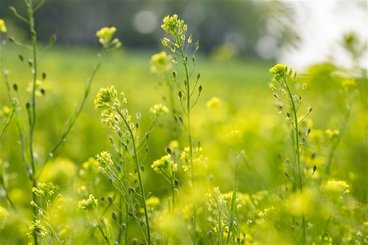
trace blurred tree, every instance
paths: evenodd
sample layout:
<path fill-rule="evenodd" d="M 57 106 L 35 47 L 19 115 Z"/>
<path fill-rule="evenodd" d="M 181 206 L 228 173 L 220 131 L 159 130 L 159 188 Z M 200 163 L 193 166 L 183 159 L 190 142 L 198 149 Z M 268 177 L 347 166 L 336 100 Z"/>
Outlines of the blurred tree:
<path fill-rule="evenodd" d="M 80 44 L 96 44 L 95 31 L 102 26 L 114 25 L 120 30 L 119 35 L 125 46 L 132 48 L 156 48 L 162 33 L 160 29 L 161 19 L 166 15 L 176 13 L 186 19 L 195 38 L 201 40 L 201 50 L 207 53 L 222 45 L 230 45 L 235 48 L 237 54 L 258 56 L 260 52 L 259 42 L 263 39 L 263 46 L 267 45 L 264 38 L 266 36 L 271 37 L 272 45 L 276 48 L 286 44 L 291 44 L 298 40 L 295 30 L 290 24 L 292 20 L 292 12 L 285 4 L 277 1 L 223 0 L 214 0 L 210 1 L 200 0 L 104 0 L 97 1 L 82 0 L 46 0 L 45 6 L 41 8 L 37 14 L 37 23 L 40 39 L 46 42 L 51 34 L 57 34 L 59 43 Z M 23 6 L 23 0 L 0 0 L 0 15 L 14 23 L 24 30 L 24 24 L 18 21 L 10 12 L 8 6 L 13 5 L 22 12 Z M 277 52 L 275 51 L 268 56 L 274 57 Z"/>

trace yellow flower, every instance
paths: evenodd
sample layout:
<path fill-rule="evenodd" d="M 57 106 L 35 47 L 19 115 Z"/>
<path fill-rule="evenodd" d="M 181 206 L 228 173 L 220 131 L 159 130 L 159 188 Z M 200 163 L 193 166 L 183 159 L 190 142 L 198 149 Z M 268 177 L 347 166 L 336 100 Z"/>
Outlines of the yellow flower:
<path fill-rule="evenodd" d="M 118 100 L 118 94 L 114 86 L 109 86 L 111 87 L 101 88 L 98 92 L 94 101 L 94 104 L 96 108 L 100 108 L 105 109 L 112 105 L 119 106 L 120 104 Z"/>
<path fill-rule="evenodd" d="M 161 27 L 167 34 L 176 35 L 178 32 L 180 35 L 187 30 L 187 26 L 184 21 L 178 18 L 178 15 L 174 14 L 176 15 L 171 16 L 167 16 L 163 19 L 163 23 L 161 26 Z"/>
<path fill-rule="evenodd" d="M 1 206 L 0 207 L 0 228 L 3 228 L 9 216 L 9 214 L 7 210 Z"/>
<path fill-rule="evenodd" d="M 171 69 L 171 62 L 172 56 L 168 55 L 167 54 L 165 51 L 152 55 L 151 60 L 151 70 L 153 73 L 157 73 L 167 71 Z"/>
<path fill-rule="evenodd" d="M 160 199 L 158 197 L 152 196 L 150 198 L 146 200 L 146 205 L 149 206 L 154 207 L 159 205 L 160 203 Z"/>
<path fill-rule="evenodd" d="M 0 32 L 6 33 L 7 32 L 7 28 L 5 24 L 5 21 L 2 19 L 0 19 Z"/>
<path fill-rule="evenodd" d="M 44 85 L 45 85 L 44 81 L 37 79 L 35 85 L 35 94 L 36 96 L 40 96 L 44 95 L 45 91 Z M 33 89 L 33 83 L 31 80 L 28 85 L 26 89 L 28 91 L 26 92 L 32 93 Z"/>
<path fill-rule="evenodd" d="M 207 108 L 212 109 L 217 109 L 221 107 L 222 105 L 221 101 L 218 97 L 214 97 L 210 99 L 206 104 Z"/>
<path fill-rule="evenodd" d="M 342 86 L 347 88 L 349 87 L 354 88 L 352 87 L 356 87 L 356 83 L 355 80 L 347 79 L 343 80 L 342 80 L 341 84 Z"/>
<path fill-rule="evenodd" d="M 311 192 L 307 191 L 303 191 L 303 192 L 292 193 L 286 201 L 287 205 L 287 211 L 296 216 L 304 214 L 310 212 L 310 211 L 313 206 L 313 201 L 314 203 L 313 197 Z"/>
<path fill-rule="evenodd" d="M 153 163 L 151 166 L 152 169 L 157 172 L 165 171 L 169 170 L 169 172 L 173 171 L 177 171 L 177 163 L 176 165 L 171 155 L 169 154 L 168 154 L 155 161 Z"/>
<path fill-rule="evenodd" d="M 151 115 L 156 116 L 160 116 L 169 112 L 169 109 L 165 106 L 161 104 L 156 104 L 150 108 L 150 111 Z"/>
<path fill-rule="evenodd" d="M 169 148 L 172 150 L 177 150 L 179 147 L 179 142 L 176 140 L 171 140 L 173 141 L 169 142 Z"/>
<path fill-rule="evenodd" d="M 96 36 L 98 37 L 99 41 L 103 46 L 103 47 L 107 48 L 111 46 L 114 47 L 120 47 L 121 45 L 120 41 L 116 38 L 112 39 L 113 37 L 113 36 L 117 30 L 115 27 L 104 27 L 102 28 L 96 32 Z"/>
<path fill-rule="evenodd" d="M 339 136 L 340 132 L 339 130 L 335 130 L 327 129 L 325 132 L 326 135 L 328 139 L 331 139 L 336 137 Z"/>
<path fill-rule="evenodd" d="M 330 180 L 325 183 L 321 187 L 323 191 L 332 194 L 341 195 L 349 193 L 351 188 L 345 181 L 337 180 Z"/>
<path fill-rule="evenodd" d="M 91 194 L 87 198 L 80 201 L 79 200 L 78 207 L 78 208 L 84 210 L 84 211 L 88 211 L 92 210 L 98 206 L 98 202 L 96 198 Z"/>
<path fill-rule="evenodd" d="M 277 76 L 281 76 L 285 74 L 287 72 L 287 68 L 289 68 L 284 64 L 276 64 L 276 65 L 271 68 L 270 68 L 269 72 Z"/>

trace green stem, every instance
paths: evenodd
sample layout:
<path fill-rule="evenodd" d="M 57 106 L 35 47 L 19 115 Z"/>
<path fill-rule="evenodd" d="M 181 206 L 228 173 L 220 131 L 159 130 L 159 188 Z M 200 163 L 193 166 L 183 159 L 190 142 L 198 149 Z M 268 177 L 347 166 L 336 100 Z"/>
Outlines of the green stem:
<path fill-rule="evenodd" d="M 228 233 L 227 240 L 226 244 L 230 244 L 230 242 L 231 232 L 234 224 L 235 218 L 236 201 L 237 183 L 238 175 L 239 157 L 236 162 L 234 177 L 233 191 L 231 201 L 230 211 L 229 226 L 228 224 L 229 229 Z M 240 155 L 239 156 L 240 158 Z"/>
<path fill-rule="evenodd" d="M 327 163 L 325 168 L 326 174 L 329 174 L 330 172 L 331 166 L 336 152 L 337 148 L 341 141 L 343 133 L 345 132 L 346 128 L 347 127 L 351 112 L 351 109 L 347 109 L 344 119 L 345 120 L 342 126 L 339 134 L 335 142 L 332 143 L 330 151 L 328 157 Z"/>
<path fill-rule="evenodd" d="M 101 60 L 99 59 L 90 76 L 87 81 L 87 84 L 84 93 L 84 95 L 80 104 L 75 111 L 70 117 L 65 124 L 63 133 L 62 134 L 60 138 L 57 142 L 51 149 L 47 155 L 45 160 L 43 164 L 40 169 L 38 176 L 39 177 L 42 172 L 44 166 L 48 163 L 49 159 L 53 156 L 54 152 L 64 143 L 71 130 L 75 124 L 81 113 L 85 105 L 87 99 L 89 95 L 92 83 L 101 65 Z"/>
<path fill-rule="evenodd" d="M 299 130 L 297 114 L 297 109 L 290 89 L 288 85 L 287 80 L 288 79 L 284 78 L 285 87 L 286 87 L 288 94 L 289 98 L 291 102 L 293 113 L 293 119 L 294 123 L 293 124 L 294 128 L 295 146 L 295 155 L 297 164 L 299 191 L 302 192 L 303 190 L 302 170 L 301 165 L 300 155 L 299 136 Z M 304 245 L 305 244 L 306 230 L 305 217 L 303 213 L 302 218 L 302 244 Z"/>
<path fill-rule="evenodd" d="M 0 185 L 2 186 L 5 193 L 5 196 L 11 207 L 15 210 L 17 210 L 15 204 L 14 206 L 14 202 L 11 199 L 9 195 L 9 192 L 4 179 L 4 176 L 0 176 Z"/>
<path fill-rule="evenodd" d="M 174 211 L 175 205 L 175 175 L 173 170 L 172 172 L 171 186 L 172 196 L 172 211 Z"/>
<path fill-rule="evenodd" d="M 29 122 L 29 152 L 30 156 L 31 172 L 30 176 L 32 184 L 32 187 L 37 187 L 36 173 L 36 169 L 34 155 L 34 134 L 36 123 L 36 92 L 37 70 L 38 66 L 37 61 L 37 34 L 35 28 L 34 13 L 33 4 L 32 0 L 27 0 L 26 2 L 29 21 L 29 26 L 31 34 L 33 55 L 32 60 L 33 61 L 32 68 L 32 73 L 33 77 L 32 82 L 32 89 L 30 105 Z M 33 223 L 38 219 L 38 215 L 37 208 L 33 205 Z M 38 240 L 37 233 L 33 232 L 34 245 L 38 245 Z M 32 200 L 37 204 L 37 199 L 35 194 L 36 193 L 32 192 Z"/>
<path fill-rule="evenodd" d="M 125 207 L 126 209 L 126 215 L 125 213 L 126 221 L 125 240 L 125 244 L 127 245 L 128 243 L 128 236 L 129 220 L 129 207 L 127 203 Z"/>
<path fill-rule="evenodd" d="M 26 171 L 28 171 L 28 166 L 26 154 L 25 145 L 25 141 L 21 126 L 21 124 L 20 124 L 17 111 L 15 109 L 15 113 L 14 118 L 18 132 L 19 136 L 19 140 L 21 149 L 22 156 L 22 160 L 25 166 Z M 8 75 L 5 75 L 4 73 L 4 78 L 7 94 L 9 103 L 11 103 L 12 99 L 11 92 L 10 83 L 9 85 Z"/>
<path fill-rule="evenodd" d="M 195 180 L 194 176 L 193 155 L 193 144 L 192 140 L 191 121 L 191 96 L 189 76 L 188 67 L 188 61 L 182 46 L 179 35 L 176 38 L 177 44 L 178 42 L 180 48 L 179 48 L 185 72 L 185 78 L 186 100 L 186 106 L 187 126 L 188 140 L 190 152 L 190 162 L 191 176 L 190 176 L 192 184 L 192 188 L 194 189 Z M 196 208 L 196 204 L 193 204 L 193 237 L 193 244 L 196 244 L 196 215 L 197 217 Z"/>
<path fill-rule="evenodd" d="M 132 141 L 133 151 L 133 155 L 134 161 L 136 164 L 137 171 L 139 184 L 141 192 L 142 203 L 144 211 L 146 224 L 147 234 L 147 240 L 148 244 L 151 244 L 150 232 L 150 228 L 148 216 L 148 213 L 146 205 L 146 197 L 142 179 L 141 174 L 139 161 L 134 134 L 132 129 L 129 124 L 129 123 L 119 109 L 119 108 L 115 107 L 116 110 L 123 120 L 124 123 L 127 128 L 130 135 Z"/>
<path fill-rule="evenodd" d="M 9 117 L 6 122 L 4 127 L 1 131 L 0 136 L 0 145 L 1 147 L 1 142 L 2 138 L 7 130 L 15 114 L 15 110 L 17 109 L 13 108 Z"/>

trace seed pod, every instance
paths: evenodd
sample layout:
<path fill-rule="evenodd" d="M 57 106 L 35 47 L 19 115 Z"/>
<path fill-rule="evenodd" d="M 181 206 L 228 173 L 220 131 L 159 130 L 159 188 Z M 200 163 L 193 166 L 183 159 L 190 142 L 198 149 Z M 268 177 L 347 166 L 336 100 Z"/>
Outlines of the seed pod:
<path fill-rule="evenodd" d="M 316 172 L 317 168 L 317 166 L 315 164 L 313 167 L 313 174 Z"/>
<path fill-rule="evenodd" d="M 51 36 L 49 42 L 50 45 L 53 45 L 56 41 L 56 35 L 55 34 Z"/>
<path fill-rule="evenodd" d="M 15 43 L 15 41 L 14 37 L 8 37 L 9 42 L 14 43 Z"/>
<path fill-rule="evenodd" d="M 203 88 L 201 84 L 198 88 L 199 93 L 201 93 Z"/>
<path fill-rule="evenodd" d="M 114 210 L 111 215 L 113 220 L 116 220 L 117 218 L 117 214 Z"/>

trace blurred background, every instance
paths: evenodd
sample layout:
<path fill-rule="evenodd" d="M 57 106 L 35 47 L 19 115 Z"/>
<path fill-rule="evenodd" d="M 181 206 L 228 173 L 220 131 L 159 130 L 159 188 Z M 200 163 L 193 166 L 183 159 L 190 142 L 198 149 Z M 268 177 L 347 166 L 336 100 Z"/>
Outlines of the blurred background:
<path fill-rule="evenodd" d="M 111 130 L 100 122 L 102 112 L 94 108 L 93 102 L 99 88 L 114 85 L 119 92 L 124 91 L 129 102 L 127 106 L 131 115 L 142 112 L 142 135 L 150 126 L 149 108 L 156 103 L 168 104 L 167 76 L 175 69 L 181 77 L 181 67 L 173 66 L 168 74 L 154 74 L 151 69 L 151 56 L 162 50 L 160 39 L 165 36 L 160 27 L 163 17 L 176 13 L 187 22 L 194 39 L 200 41 L 200 51 L 193 74 L 200 73 L 203 92 L 193 111 L 193 129 L 195 141 L 201 143 L 209 164 L 203 164 L 203 180 L 212 180 L 225 191 L 231 190 L 236 156 L 244 150 L 246 158 L 239 166 L 239 192 L 253 194 L 266 190 L 274 192 L 290 181 L 283 175 L 291 152 L 286 116 L 281 114 L 268 85 L 272 76 L 268 70 L 277 62 L 284 63 L 298 70 L 302 82 L 307 84 L 307 89 L 303 92 L 302 114 L 310 105 L 314 110 L 308 118 L 308 127 L 312 127 L 311 142 L 305 154 L 305 163 L 308 171 L 317 166 L 316 179 L 322 171 L 331 152 L 336 151 L 330 177 L 347 181 L 352 188 L 351 195 L 366 207 L 368 200 L 368 178 L 363 174 L 368 172 L 368 116 L 367 48 L 368 0 L 334 1 L 313 1 L 183 0 L 46 0 L 44 5 L 35 13 L 37 31 L 41 44 L 39 48 L 39 73 L 48 74 L 39 86 L 45 93 L 37 98 L 37 118 L 35 141 L 36 160 L 42 163 L 62 133 L 65 123 L 84 97 L 85 84 L 97 62 L 100 49 L 95 32 L 103 26 L 116 26 L 117 35 L 122 42 L 122 49 L 115 50 L 102 58 L 102 65 L 96 76 L 84 109 L 65 143 L 55 153 L 41 176 L 42 181 L 52 181 L 59 186 L 61 193 L 78 198 L 76 191 L 82 180 L 97 197 L 104 197 L 111 184 L 103 175 L 91 176 L 90 181 L 84 180 L 80 171 L 88 159 L 105 150 L 114 151 L 110 142 Z M 9 36 L 24 44 L 29 44 L 29 32 L 26 25 L 12 14 L 8 6 L 14 6 L 20 14 L 26 15 L 24 0 L 0 0 L 0 18 L 5 20 L 9 32 L 1 35 L 0 69 L 6 72 L 15 97 L 19 100 L 19 116 L 24 130 L 28 130 L 26 105 L 29 101 L 32 76 L 28 61 L 32 56 L 32 50 L 7 41 Z M 8 179 L 10 195 L 18 206 L 29 207 L 30 185 L 23 163 L 16 124 L 12 122 L 1 143 L 0 154 Z M 172 134 L 172 117 L 166 115 L 155 127 L 149 140 L 149 151 L 145 160 L 145 184 L 152 195 L 164 198 L 169 192 L 165 181 L 150 168 L 151 164 L 165 154 L 168 143 L 177 138 L 181 149 L 187 145 L 185 137 Z M 334 241 L 342 241 L 342 225 L 348 234 L 358 234 L 362 223 L 367 221 L 368 214 L 348 214 L 348 218 L 332 219 L 335 224 Z M 11 227 L 0 230 L 0 244 L 14 244 L 14 240 L 4 241 L 19 236 L 18 244 L 26 244 L 28 226 L 22 217 Z M 0 76 L 0 122 L 5 122 L 10 111 L 2 76 Z M 58 37 L 55 46 L 44 50 L 53 34 Z M 77 237 L 83 227 L 70 221 Z M 338 138 L 331 138 L 326 132 L 341 132 Z M 258 237 L 269 238 L 269 228 Z M 180 173 L 179 180 L 185 180 L 185 175 Z M 0 192 L 0 205 L 3 198 L 4 193 Z M 359 244 L 352 241 L 345 244 Z"/>
<path fill-rule="evenodd" d="M 39 38 L 45 43 L 53 33 L 58 37 L 58 44 L 78 46 L 97 46 L 95 31 L 103 26 L 116 26 L 119 30 L 118 35 L 123 42 L 125 48 L 132 49 L 156 50 L 160 44 L 160 39 L 163 34 L 160 27 L 162 18 L 166 15 L 176 13 L 187 21 L 194 38 L 201 40 L 201 52 L 223 58 L 232 56 L 255 57 L 271 60 L 277 59 L 294 66 L 301 67 L 311 63 L 317 59 L 321 60 L 329 56 L 335 55 L 339 62 L 344 63 L 345 58 L 340 55 L 337 47 L 343 32 L 357 32 L 363 40 L 367 40 L 367 1 L 281 1 L 215 0 L 209 1 L 201 0 L 64 0 L 48 0 L 46 5 L 39 9 L 36 20 L 38 28 Z M 7 22 L 10 27 L 10 33 L 18 37 L 21 33 L 27 39 L 25 32 L 26 26 L 13 16 L 8 6 L 15 6 L 19 12 L 23 12 L 24 5 L 22 0 L 0 0 L 0 14 Z M 361 64 L 367 64 L 367 57 Z"/>

